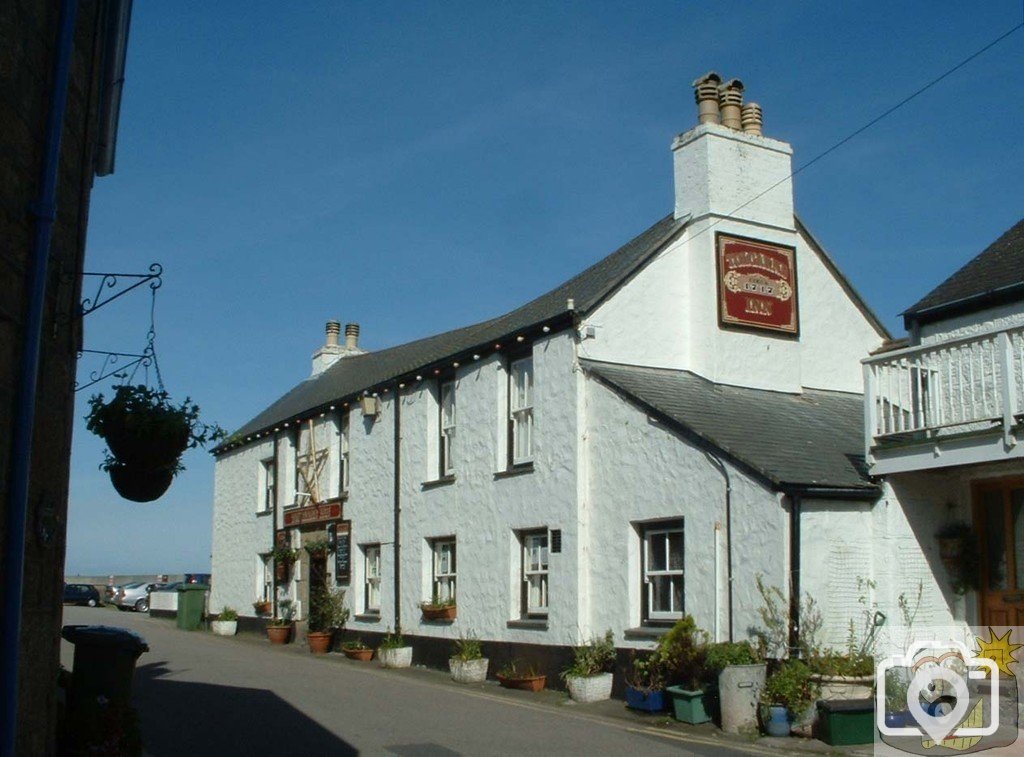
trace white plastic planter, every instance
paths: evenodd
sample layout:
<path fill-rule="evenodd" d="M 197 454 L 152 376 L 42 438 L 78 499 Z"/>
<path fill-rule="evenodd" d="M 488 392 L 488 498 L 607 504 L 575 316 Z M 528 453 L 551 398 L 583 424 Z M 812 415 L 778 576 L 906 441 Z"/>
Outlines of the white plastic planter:
<path fill-rule="evenodd" d="M 766 664 L 761 664 L 727 666 L 719 673 L 719 689 L 722 730 L 727 733 L 739 733 L 756 732 L 758 725 L 757 712 L 760 695 L 765 683 L 766 675 Z"/>
<path fill-rule="evenodd" d="M 566 680 L 571 698 L 575 701 L 583 703 L 600 701 L 610 699 L 612 687 L 613 676 L 610 672 L 594 676 L 582 677 L 568 676 Z"/>
<path fill-rule="evenodd" d="M 872 698 L 874 690 L 874 675 L 860 677 L 846 676 L 834 676 L 814 675 L 810 679 L 820 685 L 820 692 L 819 699 L 826 700 L 847 700 Z"/>
<path fill-rule="evenodd" d="M 413 647 L 402 647 L 391 649 L 378 649 L 378 659 L 382 667 L 387 668 L 407 668 L 411 666 Z"/>
<path fill-rule="evenodd" d="M 461 683 L 480 683 L 485 681 L 487 673 L 489 661 L 487 658 L 483 658 L 471 660 L 462 660 L 452 657 L 449 661 L 451 676 L 454 681 Z"/>
<path fill-rule="evenodd" d="M 216 620 L 211 622 L 212 630 L 214 634 L 224 636 L 235 636 L 237 629 L 237 621 L 224 621 Z"/>

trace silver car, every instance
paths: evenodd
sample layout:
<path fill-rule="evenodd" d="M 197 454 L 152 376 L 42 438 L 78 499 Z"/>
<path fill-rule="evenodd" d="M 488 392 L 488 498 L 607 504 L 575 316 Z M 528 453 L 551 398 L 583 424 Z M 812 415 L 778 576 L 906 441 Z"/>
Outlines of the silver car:
<path fill-rule="evenodd" d="M 113 601 L 120 611 L 132 610 L 138 612 L 147 612 L 149 608 L 149 593 L 153 590 L 161 588 L 165 585 L 161 583 L 136 582 L 123 585 L 119 588 L 114 597 Z"/>

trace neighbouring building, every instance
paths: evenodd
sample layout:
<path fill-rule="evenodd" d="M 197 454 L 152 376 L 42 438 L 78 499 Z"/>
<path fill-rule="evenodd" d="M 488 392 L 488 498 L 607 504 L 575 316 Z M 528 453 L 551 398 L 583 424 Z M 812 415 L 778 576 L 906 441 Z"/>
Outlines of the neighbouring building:
<path fill-rule="evenodd" d="M 0 753 L 48 755 L 56 749 L 57 692 L 69 475 L 77 354 L 82 345 L 82 322 L 78 316 L 90 198 L 94 177 L 112 174 L 131 5 L 130 0 L 10 0 L 0 3 L 0 178 L 4 202 L 0 203 L 0 410 L 0 530 L 0 598 L 2 605 Z M 32 428 L 31 451 L 18 429 Z M 35 398 L 34 418 L 26 412 L 26 396 Z M 33 275 L 44 271 L 41 261 L 46 263 L 40 289 L 34 286 Z M 29 356 L 38 348 L 38 372 Z M 41 327 L 32 310 L 41 304 Z"/>
<path fill-rule="evenodd" d="M 1023 219 L 903 314 L 909 338 L 865 359 L 865 442 L 869 471 L 884 480 L 884 505 L 898 500 L 907 528 L 893 536 L 900 557 L 883 577 L 938 576 L 945 600 L 959 621 L 981 626 L 1024 626 L 1024 358 L 1024 223 Z"/>
<path fill-rule="evenodd" d="M 888 484 L 870 476 L 865 458 L 862 359 L 893 340 L 794 211 L 790 145 L 761 135 L 761 108 L 743 102 L 743 84 L 710 74 L 694 83 L 701 122 L 671 143 L 676 193 L 672 212 L 570 281 L 511 312 L 482 323 L 387 349 L 365 352 L 358 346 L 359 326 L 328 322 L 326 344 L 314 354 L 312 374 L 238 430 L 216 453 L 213 523 L 213 606 L 231 605 L 248 614 L 254 600 L 292 600 L 304 618 L 311 579 L 344 586 L 352 616 L 347 629 L 370 640 L 395 627 L 414 642 L 416 661 L 443 662 L 459 634 L 475 633 L 496 662 L 521 654 L 554 671 L 567 659 L 569 647 L 610 628 L 620 649 L 647 645 L 686 612 L 717 640 L 746 638 L 761 622 L 757 578 L 781 590 L 790 614 L 791 642 L 800 633 L 797 598 L 812 594 L 825 616 L 824 639 L 841 644 L 868 604 L 892 614 L 907 581 L 893 566 L 904 560 L 921 567 L 922 613 L 945 621 L 957 611 L 939 571 L 928 571 L 932 542 L 914 530 L 913 518 Z M 456 618 L 442 623 L 424 618 L 419 605 L 434 598 L 455 600 Z M 274 547 L 300 549 L 291 571 L 275 569 Z M 335 549 L 310 555 L 300 547 L 327 539 Z M 242 627 L 262 628 L 251 616 Z"/>

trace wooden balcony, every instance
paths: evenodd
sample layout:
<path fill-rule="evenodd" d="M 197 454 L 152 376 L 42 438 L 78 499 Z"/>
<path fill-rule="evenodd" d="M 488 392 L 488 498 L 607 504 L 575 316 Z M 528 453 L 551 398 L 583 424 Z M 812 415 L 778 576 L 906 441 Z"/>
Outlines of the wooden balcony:
<path fill-rule="evenodd" d="M 1024 456 L 1022 413 L 1024 406 L 1024 326 L 983 332 L 966 337 L 891 351 L 869 357 L 863 361 L 865 388 L 865 450 L 871 473 L 877 475 L 958 465 L 1001 461 Z"/>

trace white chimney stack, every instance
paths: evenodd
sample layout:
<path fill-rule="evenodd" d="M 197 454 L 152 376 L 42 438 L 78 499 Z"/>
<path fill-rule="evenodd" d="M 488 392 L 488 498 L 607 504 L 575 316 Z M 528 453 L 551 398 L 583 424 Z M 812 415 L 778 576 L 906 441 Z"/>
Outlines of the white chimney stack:
<path fill-rule="evenodd" d="M 326 337 L 324 346 L 317 350 L 312 356 L 312 371 L 311 378 L 321 374 L 340 359 L 366 352 L 358 347 L 359 325 L 355 323 L 345 324 L 345 344 L 341 345 L 339 341 L 341 330 L 341 323 L 335 319 L 326 322 L 325 331 Z"/>

